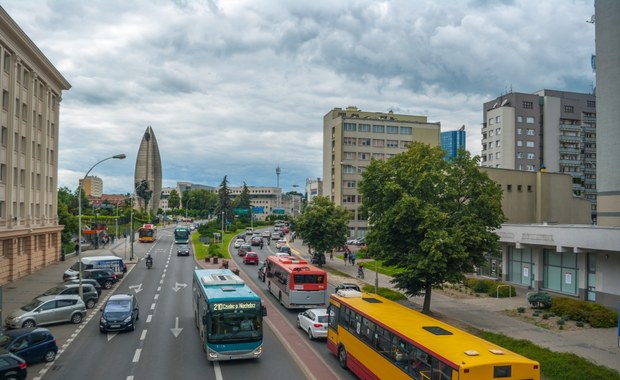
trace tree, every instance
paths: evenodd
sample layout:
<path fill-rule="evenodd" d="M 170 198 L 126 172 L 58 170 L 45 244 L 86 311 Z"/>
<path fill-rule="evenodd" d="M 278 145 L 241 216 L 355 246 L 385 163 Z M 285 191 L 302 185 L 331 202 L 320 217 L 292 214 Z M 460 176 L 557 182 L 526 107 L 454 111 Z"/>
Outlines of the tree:
<path fill-rule="evenodd" d="M 324 253 L 345 244 L 348 233 L 348 223 L 351 218 L 350 212 L 344 208 L 336 205 L 327 197 L 316 196 L 313 200 L 305 209 L 301 215 L 295 219 L 294 229 L 304 240 L 310 249 L 314 250 L 315 254 L 320 254 L 320 264 L 324 259 Z"/>
<path fill-rule="evenodd" d="M 362 210 L 368 217 L 370 228 L 366 241 L 370 255 L 376 259 L 382 259 L 386 265 L 398 267 L 399 271 L 393 278 L 393 283 L 409 295 L 425 294 L 423 312 L 430 314 L 431 290 L 447 282 L 463 281 L 465 273 L 472 272 L 474 266 L 482 263 L 486 252 L 495 252 L 499 249 L 498 236 L 492 231 L 500 227 L 505 218 L 501 208 L 502 191 L 478 166 L 479 159 L 462 150 L 455 159 L 449 162 L 443 159 L 444 153 L 442 148 L 414 142 L 407 151 L 384 161 L 373 160 L 362 175 L 359 189 L 363 199 Z"/>
<path fill-rule="evenodd" d="M 218 199 L 218 203 L 215 212 L 218 219 L 218 222 L 221 226 L 222 222 L 222 212 L 225 220 L 233 221 L 234 217 L 232 205 L 230 197 L 230 190 L 228 187 L 228 183 L 227 176 L 224 176 L 217 194 Z"/>
<path fill-rule="evenodd" d="M 73 236 L 78 235 L 78 220 L 76 216 L 70 212 L 70 208 L 73 203 L 77 203 L 75 195 L 67 187 L 63 187 L 58 190 L 58 206 L 57 204 L 58 223 L 64 226 L 61 235 L 61 241 L 64 246 L 71 243 Z"/>
<path fill-rule="evenodd" d="M 173 191 L 172 189 L 168 198 L 168 205 L 174 212 L 174 210 L 179 208 L 180 204 L 180 198 L 178 192 L 174 188 Z"/>

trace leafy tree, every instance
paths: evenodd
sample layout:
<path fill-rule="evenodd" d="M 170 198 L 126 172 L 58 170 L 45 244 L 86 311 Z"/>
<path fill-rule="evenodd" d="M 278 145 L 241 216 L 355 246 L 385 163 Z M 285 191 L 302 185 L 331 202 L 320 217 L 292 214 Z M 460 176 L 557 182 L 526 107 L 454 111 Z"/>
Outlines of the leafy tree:
<path fill-rule="evenodd" d="M 232 221 L 234 218 L 232 203 L 230 197 L 230 190 L 228 184 L 227 176 L 224 176 L 222 181 L 218 190 L 217 199 L 218 197 L 218 203 L 215 210 L 216 216 L 218 220 L 218 224 L 222 225 L 222 212 L 224 215 L 224 220 L 228 220 Z"/>
<path fill-rule="evenodd" d="M 327 197 L 316 196 L 307 206 L 302 214 L 296 218 L 294 226 L 295 230 L 315 253 L 321 255 L 324 261 L 324 253 L 345 244 L 348 233 L 348 223 L 351 218 L 350 212 L 341 206 L 337 206 Z"/>
<path fill-rule="evenodd" d="M 485 252 L 495 252 L 499 249 L 498 236 L 492 231 L 500 227 L 505 218 L 501 208 L 502 191 L 478 166 L 479 159 L 462 150 L 455 159 L 449 162 L 443 159 L 444 152 L 439 148 L 416 142 L 405 152 L 384 161 L 373 160 L 362 176 L 359 188 L 363 201 L 362 210 L 368 217 L 370 228 L 366 241 L 371 257 L 384 260 L 386 265 L 399 267 L 399 271 L 392 281 L 409 295 L 425 294 L 423 313 L 430 313 L 431 291 L 446 282 L 456 282 L 464 279 L 464 274 L 472 271 L 474 266 L 483 263 Z"/>
<path fill-rule="evenodd" d="M 197 189 L 191 191 L 190 196 L 191 198 L 190 205 L 194 210 L 199 210 L 199 214 L 205 216 L 213 213 L 217 205 L 218 198 L 216 194 L 207 190 L 203 189 Z"/>
<path fill-rule="evenodd" d="M 180 198 L 178 192 L 174 188 L 173 191 L 172 189 L 168 198 L 168 205 L 174 212 L 174 210 L 179 208 L 180 204 Z"/>
<path fill-rule="evenodd" d="M 78 218 L 70 210 L 70 208 L 73 203 L 77 203 L 75 195 L 66 187 L 63 187 L 58 190 L 58 201 L 57 212 L 59 220 L 59 224 L 64 226 L 61 235 L 61 241 L 63 245 L 67 245 L 71 243 L 73 236 L 77 235 L 78 231 Z"/>

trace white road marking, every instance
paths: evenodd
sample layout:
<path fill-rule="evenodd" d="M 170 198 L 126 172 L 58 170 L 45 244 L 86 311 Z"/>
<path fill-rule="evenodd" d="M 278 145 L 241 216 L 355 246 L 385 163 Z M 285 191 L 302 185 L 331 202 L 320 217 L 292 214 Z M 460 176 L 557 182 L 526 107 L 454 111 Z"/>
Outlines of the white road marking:
<path fill-rule="evenodd" d="M 141 334 L 140 340 L 145 340 L 147 332 L 147 329 L 144 329 Z"/>
<path fill-rule="evenodd" d="M 214 368 L 215 376 L 216 380 L 223 380 L 223 378 L 220 366 L 218 361 L 214 361 Z"/>
<path fill-rule="evenodd" d="M 150 323 L 152 318 L 152 315 L 150 314 L 147 316 L 146 323 Z"/>
<path fill-rule="evenodd" d="M 156 294 L 154 297 L 155 300 L 157 300 L 159 296 L 159 294 Z"/>
<path fill-rule="evenodd" d="M 156 306 L 156 303 L 152 303 L 151 307 L 149 308 L 152 310 L 154 310 Z"/>
<path fill-rule="evenodd" d="M 134 356 L 132 361 L 135 363 L 139 361 L 141 353 L 141 349 L 136 349 Z"/>

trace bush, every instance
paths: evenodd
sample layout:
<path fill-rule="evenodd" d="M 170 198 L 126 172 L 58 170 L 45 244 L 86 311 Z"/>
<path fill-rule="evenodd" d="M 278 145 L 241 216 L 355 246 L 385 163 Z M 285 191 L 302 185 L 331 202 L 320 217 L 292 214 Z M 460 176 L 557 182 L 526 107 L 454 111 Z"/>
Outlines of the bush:
<path fill-rule="evenodd" d="M 497 282 L 493 280 L 483 279 L 469 278 L 465 280 L 465 286 L 471 289 L 477 293 L 489 293 L 490 290 L 495 287 L 496 289 Z"/>
<path fill-rule="evenodd" d="M 517 309 L 518 313 L 524 313 L 525 311 L 525 307 L 518 307 Z"/>
<path fill-rule="evenodd" d="M 545 292 L 536 292 L 538 293 L 533 293 L 528 296 L 528 302 L 533 306 L 531 307 L 545 309 L 552 307 L 552 300 L 549 294 Z"/>
<path fill-rule="evenodd" d="M 500 298 L 511 297 L 516 296 L 516 289 L 512 286 L 508 286 L 508 287 L 502 285 L 506 285 L 498 282 L 494 282 L 493 286 L 491 288 L 487 293 L 489 296 L 494 297 L 499 296 Z M 498 293 L 498 288 L 501 285 L 503 286 L 500 288 Z"/>
<path fill-rule="evenodd" d="M 614 310 L 608 309 L 601 305 L 590 302 L 564 297 L 558 297 L 553 299 L 551 308 L 550 310 L 560 315 L 564 315 L 571 319 L 576 321 L 589 323 L 592 327 L 599 328 L 617 327 L 618 313 Z"/>

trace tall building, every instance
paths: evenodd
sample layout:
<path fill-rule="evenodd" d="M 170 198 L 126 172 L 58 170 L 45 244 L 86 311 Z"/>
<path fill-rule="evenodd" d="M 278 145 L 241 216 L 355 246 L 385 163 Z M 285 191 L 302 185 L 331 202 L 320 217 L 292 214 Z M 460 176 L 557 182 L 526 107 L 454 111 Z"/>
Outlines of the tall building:
<path fill-rule="evenodd" d="M 62 226 L 58 224 L 57 205 L 59 117 L 62 92 L 71 89 L 69 83 L 6 12 L 4 8 L 0 7 L 0 87 L 2 91 L 2 105 L 0 115 L 0 285 L 29 274 L 59 260 L 60 255 Z"/>
<path fill-rule="evenodd" d="M 324 115 L 323 128 L 323 196 L 329 196 L 336 205 L 343 206 L 351 212 L 352 219 L 349 223 L 350 236 L 355 237 L 366 236 L 368 223 L 358 211 L 362 201 L 357 188 L 362 173 L 369 164 L 371 159 L 384 160 L 406 150 L 413 140 L 435 146 L 440 146 L 440 123 L 429 123 L 426 116 L 420 116 L 375 112 L 364 112 L 352 106 L 345 109 L 335 108 Z"/>
<path fill-rule="evenodd" d="M 81 185 L 83 190 L 87 197 L 101 197 L 103 193 L 103 180 L 96 176 L 88 176 L 85 178 L 80 180 Z"/>
<path fill-rule="evenodd" d="M 463 125 L 459 130 L 451 131 L 441 132 L 440 136 L 441 138 L 441 146 L 445 153 L 444 157 L 446 160 L 451 159 L 456 157 L 460 149 L 466 149 L 466 139 L 465 126 Z"/>
<path fill-rule="evenodd" d="M 137 188 L 142 181 L 146 181 L 151 197 L 148 203 L 148 207 L 140 196 L 136 197 L 139 207 L 146 208 L 156 215 L 158 210 L 160 201 L 162 184 L 162 167 L 159 149 L 152 127 L 148 126 L 144 134 L 140 144 L 136 160 L 134 184 Z"/>
<path fill-rule="evenodd" d="M 573 177 L 573 193 L 589 200 L 592 204 L 592 218 L 596 217 L 596 97 L 592 94 L 549 90 L 545 89 L 532 94 L 510 93 L 485 103 L 483 107 L 484 120 L 482 128 L 482 166 L 531 171 L 545 170 L 551 172 L 567 173 Z"/>
<path fill-rule="evenodd" d="M 322 193 L 323 182 L 321 178 L 307 178 L 305 186 L 306 198 L 307 202 L 311 202 L 317 196 L 323 196 L 323 191 Z"/>
<path fill-rule="evenodd" d="M 602 226 L 620 226 L 620 171 L 617 166 L 620 161 L 620 108 L 618 104 L 618 94 L 620 90 L 620 51 L 617 46 L 620 39 L 620 26 L 617 21 L 620 17 L 620 2 L 612 0 L 595 0 L 596 62 L 596 74 L 597 110 L 599 130 L 596 136 L 597 152 L 596 169 L 598 210 L 597 215 L 597 223 Z"/>

